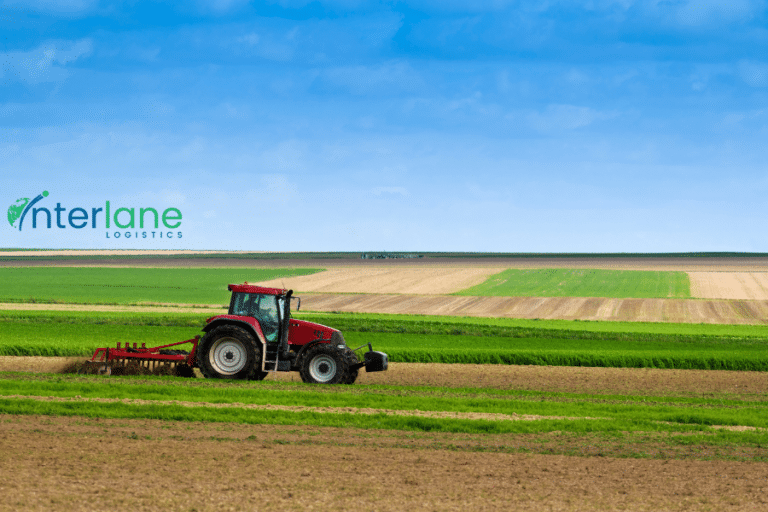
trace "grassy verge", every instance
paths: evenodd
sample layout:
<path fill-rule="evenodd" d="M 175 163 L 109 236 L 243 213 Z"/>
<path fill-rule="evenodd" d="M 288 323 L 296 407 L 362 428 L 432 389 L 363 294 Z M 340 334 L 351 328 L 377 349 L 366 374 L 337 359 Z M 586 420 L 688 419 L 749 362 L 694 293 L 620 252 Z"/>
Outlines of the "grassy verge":
<path fill-rule="evenodd" d="M 508 269 L 489 278 L 483 283 L 457 293 L 457 295 L 484 296 L 586 297 L 639 298 L 690 298 L 690 284 L 686 272 L 658 271 L 631 271 L 584 269 Z"/>
<path fill-rule="evenodd" d="M 131 304 L 145 302 L 160 303 L 228 304 L 230 295 L 226 286 L 231 283 L 255 282 L 285 277 L 311 274 L 320 271 L 316 269 L 185 268 L 99 268 L 77 267 L 0 267 L 0 280 L 3 284 L 0 294 L 0 302 L 87 303 Z"/>

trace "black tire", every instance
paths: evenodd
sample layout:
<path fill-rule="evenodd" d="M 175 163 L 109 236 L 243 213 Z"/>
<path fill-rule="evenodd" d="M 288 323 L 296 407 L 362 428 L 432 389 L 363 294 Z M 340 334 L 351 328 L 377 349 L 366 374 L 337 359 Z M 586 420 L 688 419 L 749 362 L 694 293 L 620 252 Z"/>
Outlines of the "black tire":
<path fill-rule="evenodd" d="M 181 363 L 176 365 L 175 371 L 175 375 L 179 377 L 190 378 L 194 378 L 195 376 L 194 371 L 192 367 L 185 363 Z"/>
<path fill-rule="evenodd" d="M 335 347 L 328 344 L 318 344 L 308 350 L 306 354 L 302 359 L 300 370 L 300 375 L 303 382 L 308 383 L 332 384 L 343 383 L 348 373 L 348 361 L 344 353 Z"/>
<path fill-rule="evenodd" d="M 355 352 L 348 348 L 344 350 L 344 355 L 346 359 L 347 363 L 347 373 L 345 377 L 342 382 L 344 384 L 352 384 L 356 381 L 359 372 L 359 368 L 352 368 L 360 362 Z"/>
<path fill-rule="evenodd" d="M 255 380 L 263 379 L 261 368 L 261 350 L 252 334 L 240 327 L 233 325 L 222 325 L 210 331 L 199 342 L 196 357 L 198 366 L 202 374 L 207 378 L 242 380 L 248 379 Z"/>

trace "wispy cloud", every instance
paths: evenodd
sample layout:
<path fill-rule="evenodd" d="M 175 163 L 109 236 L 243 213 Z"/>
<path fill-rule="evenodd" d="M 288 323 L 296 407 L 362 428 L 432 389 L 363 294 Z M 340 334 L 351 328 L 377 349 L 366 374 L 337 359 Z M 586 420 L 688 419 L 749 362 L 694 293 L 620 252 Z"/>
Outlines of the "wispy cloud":
<path fill-rule="evenodd" d="M 404 197 L 410 195 L 408 190 L 404 187 L 380 186 L 382 187 L 375 187 L 373 190 L 373 194 L 377 196 L 388 195 L 399 195 Z"/>
<path fill-rule="evenodd" d="M 738 73 L 745 83 L 752 87 L 768 87 L 768 63 L 762 62 L 744 60 L 738 63 Z"/>
<path fill-rule="evenodd" d="M 10 52 L 0 54 L 0 59 L 2 66 L 0 74 L 3 78 L 16 80 L 32 84 L 63 80 L 66 76 L 63 67 L 79 59 L 89 55 L 92 51 L 92 43 L 90 39 L 84 39 L 77 41 L 49 41 L 42 44 L 33 50 Z"/>
<path fill-rule="evenodd" d="M 565 130 L 571 130 L 588 126 L 597 121 L 606 120 L 616 117 L 617 113 L 601 112 L 589 107 L 570 105 L 562 105 L 557 104 L 548 106 L 542 112 L 535 112 L 528 115 L 528 120 L 533 128 L 540 131 Z"/>

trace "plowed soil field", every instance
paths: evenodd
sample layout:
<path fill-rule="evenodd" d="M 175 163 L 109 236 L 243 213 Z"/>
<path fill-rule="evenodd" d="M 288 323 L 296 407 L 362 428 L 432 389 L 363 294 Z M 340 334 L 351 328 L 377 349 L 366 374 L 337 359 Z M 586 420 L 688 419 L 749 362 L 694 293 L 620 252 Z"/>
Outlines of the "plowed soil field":
<path fill-rule="evenodd" d="M 414 435 L 399 432 L 293 426 L 180 423 L 152 420 L 117 420 L 5 415 L 0 420 L 0 492 L 0 510 L 181 510 L 185 511 L 258 510 L 609 510 L 764 510 L 768 505 L 768 465 L 742 462 L 595 458 L 493 452 L 496 445 L 509 441 L 498 436 L 472 436 L 449 434 Z"/>
<path fill-rule="evenodd" d="M 331 294 L 302 294 L 302 308 L 311 311 L 328 311 L 407 314 L 548 319 L 693 323 L 734 324 L 760 324 L 768 322 L 768 300 L 750 300 L 624 299 L 589 297 L 491 297 L 360 294 L 349 295 Z"/>
<path fill-rule="evenodd" d="M 305 292 L 350 293 L 389 293 L 412 294 L 450 294 L 480 284 L 492 275 L 505 269 L 498 267 L 483 267 L 471 268 L 449 267 L 448 268 L 428 266 L 419 268 L 407 267 L 359 267 L 335 268 L 307 276 L 295 277 L 265 281 L 257 284 L 270 287 L 284 287 Z"/>

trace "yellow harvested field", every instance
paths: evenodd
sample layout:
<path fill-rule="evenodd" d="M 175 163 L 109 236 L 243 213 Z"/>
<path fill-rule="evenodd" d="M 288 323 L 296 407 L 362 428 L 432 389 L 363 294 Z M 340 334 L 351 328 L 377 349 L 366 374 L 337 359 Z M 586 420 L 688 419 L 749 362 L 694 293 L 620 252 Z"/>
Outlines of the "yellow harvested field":
<path fill-rule="evenodd" d="M 768 300 L 768 273 L 764 272 L 688 272 L 691 288 L 691 296 L 701 298 L 728 299 Z"/>
<path fill-rule="evenodd" d="M 357 267 L 335 268 L 311 275 L 277 279 L 256 283 L 264 286 L 289 288 L 302 292 L 343 293 L 376 293 L 385 294 L 390 293 L 413 294 L 450 294 L 480 284 L 492 275 L 503 271 L 505 267 L 439 267 L 435 266 L 415 267 L 398 266 L 398 267 L 378 266 L 374 267 Z"/>

